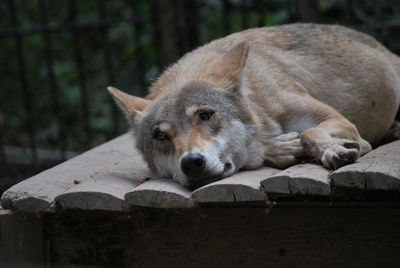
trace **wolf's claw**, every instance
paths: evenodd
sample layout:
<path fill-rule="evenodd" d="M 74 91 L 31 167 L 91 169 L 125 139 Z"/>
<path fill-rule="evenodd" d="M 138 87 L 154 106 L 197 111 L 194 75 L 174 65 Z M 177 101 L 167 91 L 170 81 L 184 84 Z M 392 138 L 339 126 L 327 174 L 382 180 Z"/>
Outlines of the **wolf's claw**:
<path fill-rule="evenodd" d="M 335 144 L 325 150 L 320 160 L 324 167 L 330 169 L 335 170 L 345 165 L 353 163 L 358 159 L 360 152 L 360 146 L 357 142 L 353 141 L 347 141 L 343 142 L 339 142 L 338 144 Z"/>

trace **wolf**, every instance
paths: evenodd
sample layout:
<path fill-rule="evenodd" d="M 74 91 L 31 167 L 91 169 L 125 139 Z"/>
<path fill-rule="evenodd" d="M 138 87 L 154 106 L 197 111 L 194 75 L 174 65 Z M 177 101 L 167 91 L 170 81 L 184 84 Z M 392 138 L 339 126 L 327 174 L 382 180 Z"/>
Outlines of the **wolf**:
<path fill-rule="evenodd" d="M 110 86 L 108 90 L 124 113 L 132 127 L 138 149 L 142 154 L 151 171 L 158 177 L 170 177 L 188 188 L 195 189 L 209 183 L 229 176 L 242 169 L 256 169 L 264 165 L 283 169 L 297 163 L 304 157 L 311 157 L 327 168 L 332 170 L 354 162 L 368 152 L 384 138 L 391 126 L 395 124 L 390 131 L 400 138 L 400 125 L 394 121 L 400 102 L 400 58 L 392 53 L 371 36 L 338 25 L 290 24 L 280 26 L 249 29 L 211 42 L 188 53 L 162 73 L 152 85 L 146 98 L 131 96 Z"/>

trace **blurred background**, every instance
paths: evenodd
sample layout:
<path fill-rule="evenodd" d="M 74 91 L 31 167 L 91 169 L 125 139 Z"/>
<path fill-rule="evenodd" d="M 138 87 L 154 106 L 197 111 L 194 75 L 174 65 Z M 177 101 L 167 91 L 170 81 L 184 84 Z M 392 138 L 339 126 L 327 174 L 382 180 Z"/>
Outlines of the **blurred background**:
<path fill-rule="evenodd" d="M 369 0 L 166 0 L 29 0 L 2 0 L 0 6 L 0 193 L 15 183 L 61 162 L 127 131 L 128 126 L 105 90 L 107 85 L 112 85 L 132 94 L 144 96 L 151 82 L 160 72 L 187 52 L 200 45 L 233 32 L 248 28 L 277 25 L 294 22 L 312 22 L 341 24 L 371 34 L 395 53 L 400 54 L 400 0 L 373 1 Z"/>

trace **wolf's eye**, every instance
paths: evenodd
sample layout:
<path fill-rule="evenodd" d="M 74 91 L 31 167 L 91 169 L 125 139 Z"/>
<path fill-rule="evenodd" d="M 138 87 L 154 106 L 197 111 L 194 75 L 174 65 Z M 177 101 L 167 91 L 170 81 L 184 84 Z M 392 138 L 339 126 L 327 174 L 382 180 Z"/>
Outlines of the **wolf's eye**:
<path fill-rule="evenodd" d="M 153 134 L 153 138 L 157 140 L 162 141 L 166 139 L 166 135 L 162 132 L 158 130 L 156 130 Z"/>
<path fill-rule="evenodd" d="M 204 111 L 206 112 L 201 112 L 199 115 L 200 119 L 204 121 L 207 121 L 208 120 L 213 116 L 214 112 L 212 111 Z"/>

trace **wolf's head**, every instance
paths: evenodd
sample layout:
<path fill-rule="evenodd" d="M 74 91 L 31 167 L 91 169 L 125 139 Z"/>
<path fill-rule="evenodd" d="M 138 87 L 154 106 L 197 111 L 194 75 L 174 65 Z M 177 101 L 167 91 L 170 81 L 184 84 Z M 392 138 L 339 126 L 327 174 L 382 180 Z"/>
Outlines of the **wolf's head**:
<path fill-rule="evenodd" d="M 255 126 L 247 104 L 242 95 L 241 90 L 242 70 L 245 64 L 248 52 L 248 44 L 242 43 L 226 54 L 221 62 L 222 66 L 216 66 L 214 76 L 219 78 L 212 80 L 217 82 L 194 80 L 186 83 L 181 87 L 166 94 L 162 94 L 151 101 L 126 94 L 114 88 L 109 88 L 109 91 L 126 115 L 134 131 L 137 147 L 142 153 L 151 170 L 159 177 L 171 177 L 185 186 L 193 189 L 213 181 L 229 176 L 247 164 L 256 165 L 262 165 L 262 154 L 259 147 L 254 141 Z"/>

